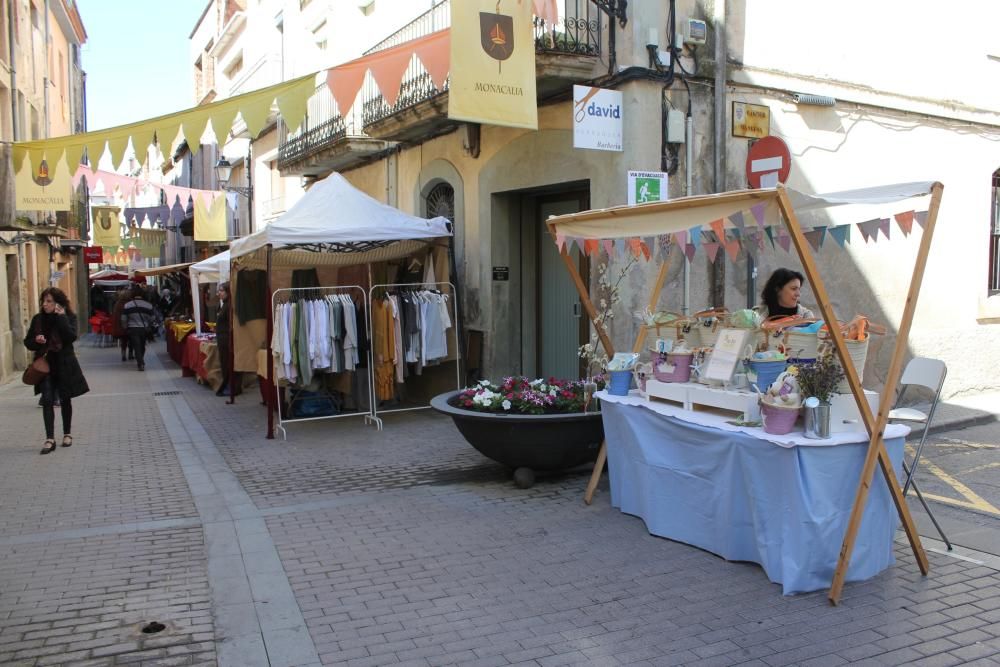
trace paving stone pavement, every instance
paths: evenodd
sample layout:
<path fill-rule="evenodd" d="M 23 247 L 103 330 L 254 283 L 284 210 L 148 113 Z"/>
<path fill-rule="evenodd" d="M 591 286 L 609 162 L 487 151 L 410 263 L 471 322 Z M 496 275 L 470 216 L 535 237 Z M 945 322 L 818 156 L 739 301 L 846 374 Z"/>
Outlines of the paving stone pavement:
<path fill-rule="evenodd" d="M 0 390 L 0 664 L 443 665 L 914 665 L 1000 664 L 1000 573 L 995 560 L 968 553 L 964 559 L 930 551 L 931 576 L 921 577 L 903 539 L 897 545 L 897 565 L 871 580 L 847 585 L 841 605 L 830 607 L 823 591 L 785 598 L 755 564 L 730 563 L 704 551 L 649 535 L 641 521 L 610 507 L 605 479 L 592 506 L 581 503 L 587 469 L 543 478 L 530 490 L 515 489 L 505 469 L 482 458 L 464 442 L 448 420 L 427 412 L 390 415 L 381 433 L 357 419 L 290 425 L 288 442 L 263 438 L 266 415 L 253 394 L 244 394 L 231 406 L 185 377 L 163 356 L 150 358 L 146 374 L 119 364 L 114 350 L 82 348 L 81 358 L 94 392 L 75 401 L 77 445 L 40 458 L 41 417 L 28 389 L 14 384 Z M 141 623 L 161 619 L 168 629 L 143 637 Z"/>

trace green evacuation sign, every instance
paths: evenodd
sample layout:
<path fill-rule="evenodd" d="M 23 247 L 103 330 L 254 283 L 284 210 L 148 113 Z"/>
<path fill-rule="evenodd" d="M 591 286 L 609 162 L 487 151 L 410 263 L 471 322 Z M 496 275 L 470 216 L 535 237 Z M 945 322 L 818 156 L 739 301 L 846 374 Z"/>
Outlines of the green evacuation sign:
<path fill-rule="evenodd" d="M 667 174 L 662 172 L 628 171 L 628 204 L 632 205 L 663 200 L 667 199 Z"/>

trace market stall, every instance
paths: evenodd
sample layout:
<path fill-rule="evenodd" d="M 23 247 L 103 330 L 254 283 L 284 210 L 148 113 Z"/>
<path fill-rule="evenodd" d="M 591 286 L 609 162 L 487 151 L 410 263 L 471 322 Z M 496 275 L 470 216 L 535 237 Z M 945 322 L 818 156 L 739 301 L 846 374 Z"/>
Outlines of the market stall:
<path fill-rule="evenodd" d="M 841 547 L 825 541 L 818 576 L 833 579 L 828 597 L 836 605 L 846 580 L 878 569 L 880 555 L 868 561 L 867 528 L 891 515 L 890 501 L 895 505 L 922 574 L 928 573 L 928 562 L 896 476 L 899 458 L 891 459 L 888 448 L 901 449 L 901 434 L 887 428 L 888 413 L 893 403 L 943 189 L 941 183 L 909 183 L 812 196 L 781 187 L 676 199 L 671 201 L 591 211 L 549 218 L 548 224 L 587 311 L 609 356 L 615 352 L 568 250 L 575 244 L 587 253 L 623 251 L 651 260 L 659 238 L 670 237 L 690 259 L 704 241 L 703 232 L 712 234 L 715 252 L 722 248 L 731 255 L 752 232 L 762 248 L 766 237 L 784 234 L 787 243 L 794 246 L 817 301 L 838 360 L 843 369 L 862 429 L 856 429 L 854 442 L 868 442 L 863 448 L 853 447 L 855 461 L 839 470 L 841 475 L 853 475 L 854 465 L 860 478 L 850 508 L 846 498 L 818 500 L 834 503 L 821 522 L 822 529 L 843 536 Z M 914 198 L 931 196 L 927 211 L 905 211 L 895 214 L 900 226 L 918 222 L 924 229 L 885 384 L 874 412 L 865 394 L 810 248 L 815 239 L 828 233 L 840 235 L 846 230 L 819 228 L 803 231 L 796 212 L 850 204 L 868 207 L 897 206 Z M 613 400 L 605 420 L 607 436 L 584 500 L 589 503 L 607 456 L 622 469 L 635 443 L 623 425 L 652 419 L 648 409 L 618 409 Z M 647 485 L 640 501 L 669 509 L 677 503 L 694 510 L 703 505 L 695 494 L 657 500 L 654 485 Z M 695 435 L 681 437 L 670 444 L 719 442 L 723 429 L 694 429 Z M 636 481 L 612 472 L 612 496 L 626 509 L 622 494 L 635 492 Z M 724 545 L 703 542 L 675 527 L 666 529 L 674 539 L 689 539 L 728 558 Z M 795 558 L 796 549 L 814 546 L 795 539 L 779 546 L 778 562 Z M 799 460 L 816 459 L 810 466 L 816 473 L 831 474 L 802 443 L 795 446 Z M 654 308 L 666 278 L 667 259 L 663 257 L 649 304 Z M 704 459 L 696 455 L 678 464 L 677 471 L 698 474 Z M 877 218 L 858 224 L 863 234 L 889 225 L 889 218 Z M 723 512 L 710 517 L 727 531 L 736 529 L 737 520 Z M 887 485 L 872 495 L 872 479 L 877 462 Z M 666 449 L 659 437 L 637 456 L 641 458 Z M 885 531 L 880 538 L 880 552 L 891 554 L 892 531 Z M 657 412 L 653 422 L 666 431 L 669 417 Z M 778 521 L 778 505 L 764 512 L 763 520 Z M 646 333 L 642 328 L 632 351 L 641 351 Z M 682 404 L 676 416 L 691 412 L 690 396 Z M 751 461 L 739 470 L 753 476 Z M 768 544 L 767 536 L 757 533 L 754 538 Z M 764 563 L 767 559 L 759 554 L 753 560 Z M 751 451 L 753 438 L 743 443 Z M 861 565 L 851 569 L 852 557 Z M 849 511 L 847 523 L 838 521 Z M 765 565 L 771 577 L 773 568 Z"/>
<path fill-rule="evenodd" d="M 400 324 L 406 302 L 431 316 L 422 321 L 435 324 L 440 357 L 417 360 L 437 362 L 435 367 L 424 373 L 424 379 L 453 366 L 456 386 L 458 382 L 457 314 L 447 246 L 439 241 L 452 235 L 446 218 L 427 219 L 411 216 L 365 195 L 336 173 L 316 183 L 285 215 L 256 233 L 234 242 L 231 248 L 234 301 L 237 317 L 233 321 L 235 371 L 266 372 L 268 385 L 275 386 L 275 369 L 288 403 L 270 390 L 268 437 L 273 437 L 275 411 L 279 429 L 294 421 L 359 416 L 378 423 L 377 402 L 391 402 L 408 382 L 420 382 L 419 375 L 405 376 Z M 329 319 L 339 333 L 328 336 L 325 329 L 314 335 L 310 322 Z M 400 288 L 395 277 L 411 269 L 414 278 Z M 443 326 L 442 307 L 450 309 L 447 328 Z M 309 410 L 295 412 L 296 400 Z M 263 365 L 259 360 L 261 349 L 266 350 Z M 309 330 L 308 341 L 298 334 Z M 346 410 L 341 396 L 351 403 Z M 427 307 L 433 297 L 435 309 Z"/>

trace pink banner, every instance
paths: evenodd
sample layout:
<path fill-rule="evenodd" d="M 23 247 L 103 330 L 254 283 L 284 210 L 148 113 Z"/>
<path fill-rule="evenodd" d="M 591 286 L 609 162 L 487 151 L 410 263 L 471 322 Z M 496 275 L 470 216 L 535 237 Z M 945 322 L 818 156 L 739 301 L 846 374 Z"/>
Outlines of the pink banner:
<path fill-rule="evenodd" d="M 914 221 L 914 211 L 907 211 L 894 215 L 895 219 L 904 236 L 909 236 L 912 230 L 912 226 Z"/>
<path fill-rule="evenodd" d="M 720 248 L 720 244 L 715 242 L 707 242 L 702 244 L 702 246 L 705 250 L 707 256 L 710 262 L 714 263 L 717 255 Z"/>

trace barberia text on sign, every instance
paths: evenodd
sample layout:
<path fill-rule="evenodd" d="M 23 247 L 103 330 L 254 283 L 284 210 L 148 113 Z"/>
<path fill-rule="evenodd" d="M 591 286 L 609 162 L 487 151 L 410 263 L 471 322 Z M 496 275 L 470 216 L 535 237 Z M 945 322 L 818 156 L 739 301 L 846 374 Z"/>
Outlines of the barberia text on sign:
<path fill-rule="evenodd" d="M 514 86 L 503 84 L 497 84 L 485 82 L 475 82 L 475 92 L 512 96 L 524 96 L 523 89 L 518 86 Z"/>

